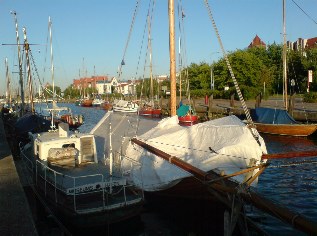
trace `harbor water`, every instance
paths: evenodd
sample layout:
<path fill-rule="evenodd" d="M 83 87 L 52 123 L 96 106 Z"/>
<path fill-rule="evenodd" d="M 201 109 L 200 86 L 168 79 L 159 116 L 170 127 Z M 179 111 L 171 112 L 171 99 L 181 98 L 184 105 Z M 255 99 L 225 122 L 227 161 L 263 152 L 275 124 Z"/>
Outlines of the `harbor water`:
<path fill-rule="evenodd" d="M 162 201 L 162 205 L 157 205 L 153 206 L 145 204 L 142 214 L 123 225 L 108 225 L 93 232 L 77 232 L 76 229 L 68 229 L 71 234 L 78 235 L 84 235 L 92 233 L 97 235 L 222 235 L 224 232 L 218 232 L 215 225 L 219 224 L 216 217 L 209 211 L 207 202 L 193 202 L 189 201 L 181 203 L 181 207 L 166 206 Z M 317 223 L 317 157 L 312 158 L 293 158 L 274 160 L 269 160 L 270 166 L 260 175 L 258 185 L 253 189 L 260 195 L 288 208 L 292 211 L 304 216 Z M 317 150 L 317 134 L 307 138 L 269 135 L 261 135 L 266 142 L 267 148 L 269 153 L 280 153 L 313 150 Z M 270 235 L 306 235 L 294 229 L 290 226 L 271 216 L 259 211 L 251 206 L 246 207 L 247 213 L 254 222 Z M 98 122 L 104 115 L 106 111 L 98 108 L 90 107 L 82 107 L 71 104 L 59 104 L 59 106 L 66 106 L 70 108 L 73 114 L 80 114 L 84 116 L 84 123 L 79 129 L 80 132 L 89 132 Z M 37 111 L 41 111 L 44 107 L 37 106 Z M 43 218 L 48 216 L 43 213 Z"/>

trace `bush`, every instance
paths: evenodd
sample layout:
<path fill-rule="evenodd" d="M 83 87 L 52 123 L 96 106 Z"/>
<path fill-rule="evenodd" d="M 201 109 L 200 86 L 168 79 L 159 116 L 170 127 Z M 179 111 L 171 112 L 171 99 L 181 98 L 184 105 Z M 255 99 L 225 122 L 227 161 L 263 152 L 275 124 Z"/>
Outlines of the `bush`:
<path fill-rule="evenodd" d="M 315 92 L 308 92 L 310 93 L 305 93 L 303 97 L 303 101 L 308 103 L 312 103 L 317 102 L 317 93 Z"/>

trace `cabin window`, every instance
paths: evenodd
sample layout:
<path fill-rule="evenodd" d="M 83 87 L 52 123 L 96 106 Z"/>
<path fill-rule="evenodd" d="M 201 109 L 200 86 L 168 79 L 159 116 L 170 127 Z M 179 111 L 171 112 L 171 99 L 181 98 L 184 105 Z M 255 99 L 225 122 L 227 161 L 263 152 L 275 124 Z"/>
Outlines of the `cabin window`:
<path fill-rule="evenodd" d="M 69 148 L 70 147 L 75 148 L 75 143 L 71 143 L 69 144 L 65 144 L 61 147 L 64 148 Z"/>

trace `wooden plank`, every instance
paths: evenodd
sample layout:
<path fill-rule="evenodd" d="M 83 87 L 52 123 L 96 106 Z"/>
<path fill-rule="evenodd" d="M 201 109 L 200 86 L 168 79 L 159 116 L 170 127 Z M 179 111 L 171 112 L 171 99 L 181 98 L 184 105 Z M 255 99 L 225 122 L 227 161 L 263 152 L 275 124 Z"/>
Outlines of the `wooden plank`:
<path fill-rule="evenodd" d="M 287 158 L 304 157 L 316 157 L 317 155 L 317 150 L 312 150 L 314 151 L 306 151 L 296 152 L 282 153 L 268 154 L 264 154 L 262 155 L 262 159 L 272 159 Z"/>

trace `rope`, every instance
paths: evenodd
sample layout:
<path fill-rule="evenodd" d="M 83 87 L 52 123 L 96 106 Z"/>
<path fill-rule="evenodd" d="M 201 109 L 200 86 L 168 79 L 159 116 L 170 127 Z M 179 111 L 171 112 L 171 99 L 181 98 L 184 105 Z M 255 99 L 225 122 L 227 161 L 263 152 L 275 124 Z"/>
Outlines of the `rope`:
<path fill-rule="evenodd" d="M 147 26 L 147 22 L 146 22 L 144 27 L 142 39 L 141 44 L 140 50 L 138 58 L 137 66 L 135 76 L 136 79 L 138 76 L 138 71 L 140 63 L 141 57 L 143 46 L 145 35 Z M 151 4 L 151 0 L 149 3 L 148 10 L 148 15 L 149 13 L 150 6 Z M 142 90 L 141 91 L 142 93 Z"/>
<path fill-rule="evenodd" d="M 143 71 L 142 82 L 140 94 L 140 99 L 141 99 L 143 95 L 143 91 L 145 81 L 146 63 L 147 65 L 148 54 L 150 50 L 151 33 L 151 29 L 153 14 L 155 4 L 155 0 L 153 2 L 153 3 L 151 11 L 151 18 L 150 15 L 150 8 L 152 0 L 151 2 L 150 0 L 146 21 L 145 29 L 148 28 L 148 39 L 147 50 L 146 50 L 144 66 Z M 147 91 L 144 91 L 145 92 L 144 94 L 147 95 Z"/>
<path fill-rule="evenodd" d="M 133 28 L 134 24 L 138 9 L 139 5 L 139 1 L 137 0 L 136 3 L 135 10 L 134 8 L 134 13 L 133 15 L 131 24 L 129 32 L 128 37 L 124 50 L 122 61 L 121 61 L 118 73 L 118 82 L 120 79 L 121 74 L 122 70 L 122 66 L 125 64 L 124 60 L 127 49 L 129 43 Z"/>
<path fill-rule="evenodd" d="M 209 16 L 209 17 L 212 22 L 213 27 L 215 31 L 216 35 L 222 51 L 224 58 L 228 68 L 236 90 L 240 101 L 241 103 L 248 122 L 250 125 L 254 127 L 254 124 L 250 115 L 249 111 L 247 107 L 240 89 L 238 83 L 236 79 L 229 61 L 228 56 L 225 50 L 223 45 L 214 19 L 212 13 L 211 9 L 209 5 L 208 0 L 204 0 Z M 258 141 L 258 134 L 251 129 L 251 131 L 255 139 Z"/>

